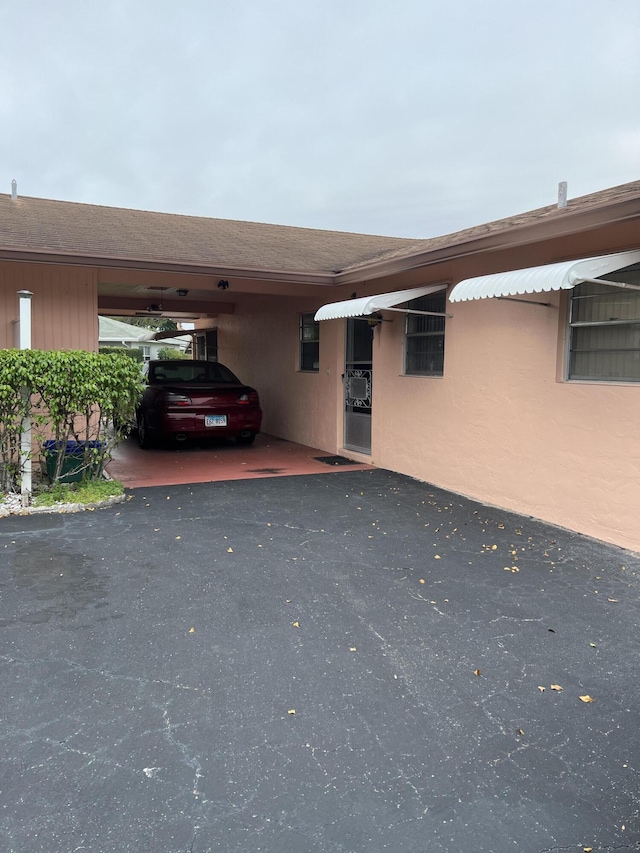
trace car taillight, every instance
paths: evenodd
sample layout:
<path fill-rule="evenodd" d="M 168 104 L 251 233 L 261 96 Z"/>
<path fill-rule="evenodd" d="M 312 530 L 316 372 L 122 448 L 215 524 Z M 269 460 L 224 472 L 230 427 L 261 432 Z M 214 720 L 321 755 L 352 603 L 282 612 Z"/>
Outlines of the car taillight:
<path fill-rule="evenodd" d="M 181 407 L 182 406 L 191 406 L 192 402 L 191 398 L 185 395 L 174 393 L 168 392 L 166 395 L 166 402 L 170 405 Z"/>
<path fill-rule="evenodd" d="M 242 394 L 237 398 L 236 403 L 240 405 L 258 405 L 259 403 L 258 395 L 256 391 L 251 391 L 251 392 Z"/>

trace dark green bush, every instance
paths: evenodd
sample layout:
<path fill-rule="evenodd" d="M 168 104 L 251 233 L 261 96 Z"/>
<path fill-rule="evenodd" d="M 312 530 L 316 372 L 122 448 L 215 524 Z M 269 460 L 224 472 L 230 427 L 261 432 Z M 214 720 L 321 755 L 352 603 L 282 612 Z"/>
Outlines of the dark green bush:
<path fill-rule="evenodd" d="M 53 440 L 61 447 L 74 440 L 87 448 L 87 476 L 103 467 L 121 436 L 119 429 L 113 429 L 113 424 L 127 424 L 133 419 L 136 405 L 143 388 L 140 367 L 134 360 L 115 353 L 92 353 L 84 351 L 9 350 L 0 350 L 0 487 L 4 491 L 18 491 L 21 476 L 20 445 L 24 419 L 31 416 L 33 441 L 39 446 L 44 439 Z M 60 454 L 53 480 L 58 479 L 65 458 Z M 101 447 L 98 455 L 95 450 L 96 442 Z"/>

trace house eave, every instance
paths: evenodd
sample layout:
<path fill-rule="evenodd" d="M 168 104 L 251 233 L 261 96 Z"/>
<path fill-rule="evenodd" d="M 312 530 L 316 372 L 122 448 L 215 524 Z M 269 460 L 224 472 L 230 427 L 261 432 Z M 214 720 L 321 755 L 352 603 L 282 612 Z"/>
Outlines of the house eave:
<path fill-rule="evenodd" d="M 334 273 L 321 271 L 312 272 L 304 271 L 282 271 L 270 269 L 214 266 L 165 261 L 153 261 L 145 259 L 103 257 L 99 256 L 47 251 L 30 250 L 26 251 L 0 247 L 0 260 L 36 263 L 94 267 L 131 270 L 139 270 L 185 274 L 241 278 L 254 280 L 286 282 L 330 286 L 335 284 Z"/>

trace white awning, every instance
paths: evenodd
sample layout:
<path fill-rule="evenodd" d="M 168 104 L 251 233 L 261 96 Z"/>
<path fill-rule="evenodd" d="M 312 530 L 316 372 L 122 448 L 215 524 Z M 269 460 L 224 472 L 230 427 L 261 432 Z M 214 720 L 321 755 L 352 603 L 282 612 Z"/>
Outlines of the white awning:
<path fill-rule="evenodd" d="M 447 284 L 437 284 L 418 288 L 375 295 L 326 304 L 317 311 L 314 319 L 318 321 L 323 320 L 368 316 L 382 310 L 389 309 L 419 297 L 446 290 Z"/>
<path fill-rule="evenodd" d="M 602 276 L 623 268 L 640 262 L 640 250 L 621 253 L 535 267 L 466 279 L 458 283 L 453 289 L 449 297 L 451 303 L 485 298 L 504 297 L 569 289 L 584 281 L 598 281 Z"/>

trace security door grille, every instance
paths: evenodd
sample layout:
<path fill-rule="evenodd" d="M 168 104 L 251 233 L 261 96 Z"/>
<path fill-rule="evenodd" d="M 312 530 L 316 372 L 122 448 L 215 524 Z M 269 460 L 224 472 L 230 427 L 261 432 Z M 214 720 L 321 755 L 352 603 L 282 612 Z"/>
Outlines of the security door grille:
<path fill-rule="evenodd" d="M 371 453 L 372 374 L 372 329 L 365 320 L 357 319 L 347 319 L 346 357 L 344 380 L 345 412 L 344 429 L 344 447 L 364 453 Z"/>

